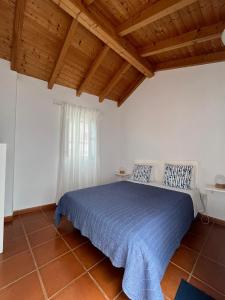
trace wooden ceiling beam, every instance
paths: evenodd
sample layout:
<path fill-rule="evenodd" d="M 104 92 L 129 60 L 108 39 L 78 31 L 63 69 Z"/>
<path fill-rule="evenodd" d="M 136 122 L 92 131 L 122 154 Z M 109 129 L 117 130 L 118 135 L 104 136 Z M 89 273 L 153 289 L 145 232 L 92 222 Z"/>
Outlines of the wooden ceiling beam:
<path fill-rule="evenodd" d="M 90 13 L 84 5 L 78 0 L 51 0 L 56 4 L 75 19 L 87 29 L 113 50 L 125 60 L 146 76 L 151 78 L 154 74 L 153 68 L 147 60 L 142 58 L 138 55 L 137 51 L 128 41 L 123 39 L 117 35 L 116 31 L 113 26 L 106 25 L 101 22 L 101 15 L 98 19 L 94 14 Z"/>
<path fill-rule="evenodd" d="M 104 89 L 101 93 L 99 97 L 99 102 L 103 102 L 104 99 L 108 96 L 110 92 L 116 85 L 120 80 L 123 75 L 128 71 L 131 66 L 128 62 L 125 61 L 120 68 L 115 74 L 109 83 Z"/>
<path fill-rule="evenodd" d="M 118 101 L 117 103 L 119 108 L 127 99 L 140 85 L 145 79 L 146 77 L 141 74 L 137 77 L 137 78 L 130 86 L 121 97 Z"/>
<path fill-rule="evenodd" d="M 159 71 L 171 69 L 180 68 L 198 65 L 213 63 L 224 61 L 225 61 L 225 51 L 218 51 L 220 52 L 211 53 L 203 55 L 196 56 L 180 59 L 175 60 L 166 62 L 160 63 L 156 65 L 156 71 Z"/>
<path fill-rule="evenodd" d="M 139 53 L 142 57 L 152 56 L 153 55 L 163 53 L 169 51 L 178 49 L 189 46 L 195 45 L 196 43 L 200 43 L 208 41 L 215 39 L 220 38 L 221 34 L 225 27 L 225 21 L 208 26 L 205 26 L 197 29 L 178 36 L 164 40 L 161 41 L 152 45 L 146 46 L 142 48 L 140 48 Z"/>
<path fill-rule="evenodd" d="M 24 15 L 26 0 L 17 0 L 16 3 L 15 10 L 15 14 L 13 30 L 13 36 L 11 54 L 11 69 L 17 71 L 17 65 L 18 51 L 20 50 L 21 44 L 21 40 L 23 27 Z"/>
<path fill-rule="evenodd" d="M 68 51 L 73 41 L 75 35 L 76 29 L 77 31 L 78 24 L 77 20 L 73 19 L 72 20 L 71 24 L 68 30 L 63 44 L 58 57 L 55 64 L 54 68 L 48 83 L 48 88 L 51 90 L 62 68 Z"/>
<path fill-rule="evenodd" d="M 89 69 L 82 82 L 77 90 L 77 96 L 80 96 L 85 87 L 88 83 L 97 70 L 100 65 L 104 59 L 108 52 L 110 48 L 106 45 L 105 45 L 96 58 Z"/>
<path fill-rule="evenodd" d="M 149 4 L 143 11 L 139 12 L 120 25 L 117 29 L 120 36 L 124 36 L 133 32 L 160 19 L 173 13 L 197 1 L 198 0 L 159 0 L 159 1 L 153 4 Z"/>

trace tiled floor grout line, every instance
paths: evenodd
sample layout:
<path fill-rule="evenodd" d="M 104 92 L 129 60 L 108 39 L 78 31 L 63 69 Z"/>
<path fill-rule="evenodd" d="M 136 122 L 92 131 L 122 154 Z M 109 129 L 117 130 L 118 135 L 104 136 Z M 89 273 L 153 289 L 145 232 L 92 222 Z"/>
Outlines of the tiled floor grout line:
<path fill-rule="evenodd" d="M 194 264 L 191 272 L 190 273 L 187 281 L 189 282 L 194 272 L 196 266 L 200 257 L 202 252 L 203 252 L 204 247 L 206 244 L 209 238 L 209 236 L 211 232 L 214 225 L 214 222 L 211 226 L 211 228 L 209 228 L 209 231 L 205 239 L 205 240 L 202 245 L 201 250 L 200 250 L 196 260 Z"/>
<path fill-rule="evenodd" d="M 71 285 L 79 279 L 86 274 L 88 273 L 86 271 L 82 273 L 78 276 L 68 283 L 62 288 L 56 292 L 48 298 L 49 300 L 53 298 L 57 295 L 59 294 L 65 289 Z"/>
<path fill-rule="evenodd" d="M 86 273 L 88 273 L 92 280 L 93 282 L 93 279 L 91 275 L 88 271 L 88 270 L 84 264 L 75 253 L 71 248 L 69 244 L 67 242 L 63 237 L 61 234 L 62 241 L 63 240 L 67 246 L 68 247 L 71 249 L 71 252 L 73 255 L 82 266 L 84 268 L 85 272 L 84 271 L 83 275 Z M 106 296 L 106 295 L 102 288 L 101 288 L 99 284 L 98 285 L 94 279 L 94 282 L 96 286 L 100 291 L 102 293 L 105 298 Z M 105 299 L 110 300 L 108 297 Z M 56 230 L 58 233 L 57 227 Z M 99 261 L 98 263 L 100 263 Z M 71 285 L 71 282 L 70 283 Z"/>
<path fill-rule="evenodd" d="M 189 275 L 190 273 L 190 272 L 178 265 L 172 261 L 169 262 L 175 266 Z"/>
<path fill-rule="evenodd" d="M 26 234 L 29 236 L 39 232 L 43 230 L 48 228 L 49 227 L 54 227 L 54 224 L 50 224 L 46 226 L 44 226 L 36 230 L 32 231 Z"/>
<path fill-rule="evenodd" d="M 88 274 L 93 282 L 100 291 L 105 298 L 106 300 L 110 300 L 110 299 L 100 285 L 92 275 L 88 272 Z"/>
<path fill-rule="evenodd" d="M 117 300 L 119 297 L 123 292 L 123 290 L 121 290 L 113 299 L 113 300 Z"/>
<path fill-rule="evenodd" d="M 28 245 L 31 255 L 32 256 L 35 267 L 37 274 L 41 287 L 44 297 L 47 300 L 48 298 L 47 293 L 45 289 L 44 284 L 41 277 L 40 272 L 38 268 L 38 267 L 33 251 L 30 244 L 29 239 L 25 231 L 24 223 L 23 225 L 22 223 L 22 227 L 24 231 L 26 240 L 27 240 Z"/>
<path fill-rule="evenodd" d="M 1 287 L 0 290 L 1 291 L 12 285 L 22 279 L 35 272 L 36 272 L 36 269 L 35 269 L 30 272 L 25 274 L 13 281 L 4 286 Z"/>
<path fill-rule="evenodd" d="M 28 251 L 29 251 L 29 246 L 27 249 L 22 251 L 9 256 L 9 257 L 6 258 L 0 261 L 0 264 L 9 260 L 15 257 Z"/>

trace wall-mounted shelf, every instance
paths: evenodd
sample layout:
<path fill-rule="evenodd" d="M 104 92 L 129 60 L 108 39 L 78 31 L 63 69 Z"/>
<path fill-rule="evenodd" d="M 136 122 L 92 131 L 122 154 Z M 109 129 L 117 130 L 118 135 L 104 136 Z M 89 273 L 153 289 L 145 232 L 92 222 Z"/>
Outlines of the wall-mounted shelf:
<path fill-rule="evenodd" d="M 223 189 L 215 187 L 215 185 L 206 185 L 206 190 L 209 191 L 214 192 L 218 192 L 225 193 L 225 189 Z"/>
<path fill-rule="evenodd" d="M 115 172 L 115 175 L 121 177 L 128 177 L 131 175 L 128 173 L 123 173 Z"/>

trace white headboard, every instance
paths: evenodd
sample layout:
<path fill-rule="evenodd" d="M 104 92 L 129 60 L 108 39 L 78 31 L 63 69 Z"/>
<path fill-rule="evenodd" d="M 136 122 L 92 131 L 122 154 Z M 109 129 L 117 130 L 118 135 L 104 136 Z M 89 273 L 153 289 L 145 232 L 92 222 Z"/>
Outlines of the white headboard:
<path fill-rule="evenodd" d="M 154 166 L 153 169 L 153 180 L 159 183 L 163 183 L 164 171 L 165 164 L 172 164 L 189 165 L 193 165 L 194 167 L 194 171 L 195 187 L 199 188 L 199 165 L 197 161 L 187 160 L 163 160 L 165 161 L 157 160 L 138 160 L 134 161 L 134 164 L 150 164 Z"/>

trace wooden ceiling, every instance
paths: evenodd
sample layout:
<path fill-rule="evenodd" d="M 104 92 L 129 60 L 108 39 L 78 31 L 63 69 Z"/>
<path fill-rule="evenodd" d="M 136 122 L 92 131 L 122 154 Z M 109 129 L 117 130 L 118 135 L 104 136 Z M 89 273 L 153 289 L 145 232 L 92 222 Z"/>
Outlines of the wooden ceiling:
<path fill-rule="evenodd" d="M 143 81 L 147 77 L 151 78 L 158 72 L 156 71 L 221 61 L 225 61 L 225 47 L 220 40 L 221 33 L 225 27 L 225 0 L 82 0 L 0 0 L 0 57 L 11 61 L 11 68 L 17 72 L 38 78 L 48 82 L 48 87 L 52 88 L 55 83 L 75 89 L 78 96 L 83 92 L 99 96 L 100 103 L 106 98 L 116 101 L 119 107 Z"/>

